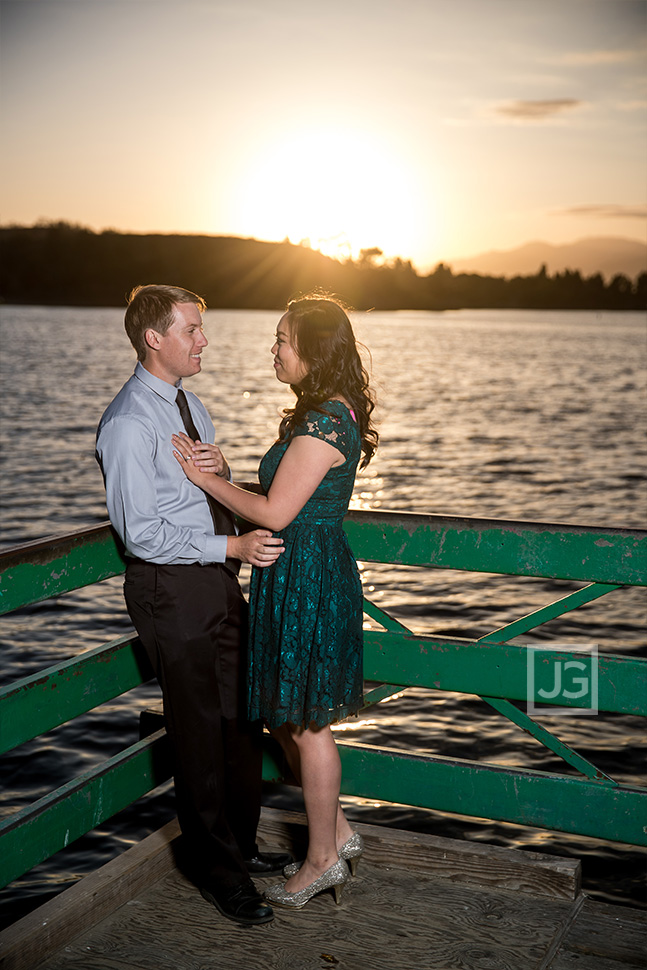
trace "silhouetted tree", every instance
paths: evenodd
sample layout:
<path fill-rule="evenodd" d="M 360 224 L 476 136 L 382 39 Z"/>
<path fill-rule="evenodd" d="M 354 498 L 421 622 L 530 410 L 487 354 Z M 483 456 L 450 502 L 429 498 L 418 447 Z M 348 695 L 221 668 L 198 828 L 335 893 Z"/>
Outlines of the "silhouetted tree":
<path fill-rule="evenodd" d="M 620 273 L 606 285 L 599 273 L 585 280 L 577 269 L 549 276 L 545 264 L 533 275 L 508 278 L 455 273 L 442 262 L 428 275 L 419 275 L 410 262 L 399 258 L 378 263 L 384 252 L 376 246 L 362 250 L 357 262 L 333 260 L 304 245 L 294 246 L 287 241 L 272 243 L 237 237 L 120 233 L 110 229 L 98 234 L 82 226 L 59 222 L 37 224 L 31 228 L 15 226 L 0 228 L 0 299 L 6 302 L 52 304 L 122 306 L 129 289 L 140 283 L 162 281 L 183 285 L 203 295 L 211 307 L 281 309 L 289 298 L 318 286 L 341 295 L 356 308 L 444 310 L 465 307 L 561 309 L 644 309 L 647 305 L 647 272 L 633 283 Z"/>

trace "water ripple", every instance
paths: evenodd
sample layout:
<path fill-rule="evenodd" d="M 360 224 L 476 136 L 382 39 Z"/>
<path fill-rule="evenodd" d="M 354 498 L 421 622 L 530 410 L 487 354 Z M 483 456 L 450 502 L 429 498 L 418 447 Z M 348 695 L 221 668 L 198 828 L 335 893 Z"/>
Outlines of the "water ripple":
<path fill-rule="evenodd" d="M 374 313 L 356 316 L 357 335 L 370 348 L 378 391 L 381 446 L 373 463 L 357 477 L 353 507 L 641 528 L 646 511 L 645 320 L 642 314 L 462 311 L 449 313 Z M 2 547 L 94 525 L 106 519 L 102 479 L 94 457 L 94 432 L 101 413 L 132 370 L 135 360 L 124 336 L 122 310 L 2 306 L 0 312 L 2 345 L 22 347 L 19 372 L 11 355 L 0 358 L 4 392 L 0 399 Z M 212 413 L 219 442 L 240 479 L 255 479 L 258 460 L 275 436 L 280 410 L 291 402 L 290 393 L 274 379 L 270 351 L 277 314 L 259 311 L 207 311 L 204 371 L 190 383 Z M 361 571 L 366 594 L 416 632 L 476 638 L 564 595 L 578 584 L 366 563 Z M 475 697 L 410 689 L 338 732 L 354 740 L 549 770 L 564 770 L 562 763 Z M 150 683 L 9 754 L 1 763 L 0 813 L 12 811 L 137 739 L 139 712 L 160 702 L 158 687 Z M 7 683 L 128 632 L 120 578 L 9 614 L 2 623 L 3 683 Z M 628 897 L 637 904 L 641 856 L 627 849 L 540 831 L 353 799 L 349 804 L 353 817 L 443 834 L 584 857 L 586 886 L 601 898 Z M 5 916 L 63 886 L 161 824 L 173 809 L 168 787 L 158 797 L 148 797 L 26 876 L 0 897 Z M 532 632 L 532 642 L 596 643 L 605 651 L 645 656 L 642 591 L 619 590 L 604 599 Z M 560 734 L 615 777 L 635 781 L 644 758 L 644 739 L 636 719 L 610 714 L 600 718 L 562 718 Z M 294 804 L 294 794 L 272 790 L 267 800 Z"/>

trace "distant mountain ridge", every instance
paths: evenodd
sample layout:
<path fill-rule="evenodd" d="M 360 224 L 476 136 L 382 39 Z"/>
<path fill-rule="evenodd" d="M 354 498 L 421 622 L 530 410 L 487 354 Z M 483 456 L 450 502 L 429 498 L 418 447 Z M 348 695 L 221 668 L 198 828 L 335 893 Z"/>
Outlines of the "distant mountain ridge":
<path fill-rule="evenodd" d="M 608 279 L 620 273 L 632 279 L 647 271 L 647 244 L 636 240 L 618 237 L 586 237 L 569 244 L 555 245 L 540 241 L 534 241 L 507 251 L 494 250 L 463 259 L 446 260 L 446 264 L 456 273 L 464 272 L 500 276 L 528 275 L 536 273 L 545 263 L 548 273 L 579 270 L 582 275 L 587 277 L 599 273 Z"/>

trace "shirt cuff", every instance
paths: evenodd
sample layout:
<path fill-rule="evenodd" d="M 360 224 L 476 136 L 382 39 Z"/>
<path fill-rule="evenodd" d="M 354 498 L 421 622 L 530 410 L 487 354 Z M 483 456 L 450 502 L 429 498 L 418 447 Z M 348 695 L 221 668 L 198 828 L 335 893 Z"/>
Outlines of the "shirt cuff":
<path fill-rule="evenodd" d="M 206 540 L 203 557 L 202 564 L 212 563 L 213 562 L 224 563 L 227 557 L 227 535 L 205 535 Z"/>

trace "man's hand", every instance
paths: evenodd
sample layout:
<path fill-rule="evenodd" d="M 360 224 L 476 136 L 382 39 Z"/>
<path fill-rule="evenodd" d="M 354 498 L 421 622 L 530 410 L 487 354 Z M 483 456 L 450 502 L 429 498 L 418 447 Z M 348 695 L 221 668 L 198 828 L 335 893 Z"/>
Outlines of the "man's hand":
<path fill-rule="evenodd" d="M 258 567 L 264 567 L 272 565 L 284 551 L 283 539 L 273 536 L 272 532 L 262 529 L 255 530 L 238 536 L 227 536 L 227 557 L 240 559 L 242 561 Z"/>

